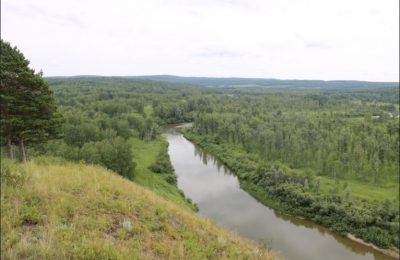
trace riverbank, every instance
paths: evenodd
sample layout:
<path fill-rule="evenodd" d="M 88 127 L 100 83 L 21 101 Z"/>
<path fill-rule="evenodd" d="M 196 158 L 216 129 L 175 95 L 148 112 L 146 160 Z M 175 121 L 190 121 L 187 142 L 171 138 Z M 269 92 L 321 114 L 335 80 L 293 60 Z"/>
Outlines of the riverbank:
<path fill-rule="evenodd" d="M 245 181 L 241 181 L 239 185 L 256 199 L 265 205 L 272 208 L 277 211 L 281 214 L 301 219 L 305 219 L 304 217 L 291 214 L 286 210 L 284 209 L 283 205 L 281 205 L 276 201 L 271 198 L 264 192 L 260 188 L 253 184 Z M 348 233 L 345 237 L 357 243 L 371 248 L 386 255 L 395 259 L 400 259 L 400 254 L 399 250 L 394 248 L 388 249 L 379 248 L 379 247 L 371 243 L 366 242 L 352 234 Z"/>
<path fill-rule="evenodd" d="M 400 259 L 400 254 L 399 250 L 391 249 L 384 249 L 380 248 L 373 244 L 369 243 L 368 243 L 352 234 L 347 234 L 347 238 L 358 243 L 374 249 L 384 254 L 394 258 L 396 259 Z"/>
<path fill-rule="evenodd" d="M 197 211 L 197 206 L 193 204 L 190 200 L 185 197 L 183 191 L 179 190 L 175 182 L 168 182 L 168 177 L 172 175 L 172 179 L 176 179 L 175 173 L 173 172 L 169 174 L 162 174 L 166 170 L 162 168 L 160 173 L 155 173 L 149 168 L 156 163 L 161 153 L 166 159 L 166 164 L 170 163 L 167 148 L 168 144 L 165 139 L 165 135 L 161 135 L 154 140 L 145 141 L 135 137 L 130 138 L 129 140 L 133 153 L 133 160 L 137 162 L 135 175 L 133 181 L 136 183 L 153 191 L 162 197 L 185 208 L 189 208 L 194 211 Z"/>
<path fill-rule="evenodd" d="M 383 247 L 392 247 L 396 240 L 398 228 L 395 226 L 390 229 L 386 229 L 369 224 L 359 225 L 364 218 L 362 210 L 369 212 L 368 217 L 371 215 L 370 220 L 373 220 L 373 213 L 377 210 L 367 202 L 356 201 L 360 203 L 361 211 L 359 212 L 351 206 L 353 202 L 344 200 L 338 196 L 324 196 L 319 194 L 314 195 L 304 191 L 304 180 L 297 178 L 293 181 L 289 176 L 278 174 L 281 180 L 273 179 L 268 179 L 272 174 L 260 177 L 256 172 L 257 164 L 244 155 L 232 150 L 226 151 L 226 147 L 209 142 L 206 137 L 197 135 L 189 131 L 183 131 L 186 138 L 208 151 L 220 160 L 238 176 L 242 188 L 249 192 L 251 195 L 262 203 L 286 214 L 297 217 L 312 220 L 316 223 L 323 225 L 345 237 L 348 232 L 354 234 L 364 239 L 369 243 L 379 244 Z M 392 250 L 383 249 L 375 245 L 381 252 L 393 257 Z M 283 184 L 282 183 L 265 185 L 265 183 L 273 181 L 280 181 L 285 180 Z M 361 219 L 351 219 L 350 213 L 356 216 L 363 216 Z M 262 182 L 265 186 L 261 186 Z"/>

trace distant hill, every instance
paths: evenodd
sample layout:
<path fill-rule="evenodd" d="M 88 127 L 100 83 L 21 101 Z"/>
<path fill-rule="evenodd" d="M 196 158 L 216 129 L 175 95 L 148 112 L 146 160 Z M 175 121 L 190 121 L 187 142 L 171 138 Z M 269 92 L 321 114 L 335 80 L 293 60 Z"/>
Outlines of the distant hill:
<path fill-rule="evenodd" d="M 158 81 L 161 81 L 177 83 L 185 83 L 205 86 L 214 87 L 255 87 L 278 88 L 345 88 L 369 88 L 392 87 L 399 87 L 399 82 L 375 82 L 361 81 L 339 80 L 330 81 L 318 80 L 285 80 L 265 78 L 225 78 L 203 77 L 183 77 L 168 75 L 151 75 L 147 76 L 135 76 L 130 78 Z"/>
<path fill-rule="evenodd" d="M 75 76 L 67 76 L 45 77 L 52 82 L 57 82 L 60 80 L 103 80 L 145 80 L 174 83 L 187 84 L 209 87 L 231 88 L 234 87 L 256 87 L 267 88 L 306 89 L 320 89 L 329 90 L 352 89 L 379 88 L 399 88 L 399 82 L 376 82 L 364 81 L 342 80 L 325 81 L 323 80 L 284 80 L 268 78 L 241 78 L 231 77 L 227 78 L 209 77 L 184 77 L 169 75 L 158 75 L 136 76 L 108 76 L 86 75 L 79 75 Z"/>

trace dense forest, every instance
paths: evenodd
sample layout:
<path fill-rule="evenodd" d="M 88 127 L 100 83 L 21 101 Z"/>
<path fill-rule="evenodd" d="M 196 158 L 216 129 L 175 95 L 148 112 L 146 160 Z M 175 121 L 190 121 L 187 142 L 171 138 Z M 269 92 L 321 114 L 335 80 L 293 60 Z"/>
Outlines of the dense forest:
<path fill-rule="evenodd" d="M 193 88 L 160 83 L 149 83 L 119 79 L 75 79 L 71 80 L 55 79 L 48 79 L 52 87 L 65 121 L 62 128 L 63 138 L 41 146 L 35 146 L 32 154 L 45 154 L 62 157 L 74 161 L 83 161 L 87 163 L 100 164 L 119 173 L 124 176 L 132 179 L 135 171 L 135 164 L 132 160 L 132 152 L 131 145 L 127 141 L 130 137 L 135 136 L 142 140 L 154 140 L 161 134 L 164 123 L 161 119 L 152 116 L 152 104 L 157 104 L 159 93 L 163 98 L 173 101 L 192 92 L 200 94 L 200 90 Z"/>

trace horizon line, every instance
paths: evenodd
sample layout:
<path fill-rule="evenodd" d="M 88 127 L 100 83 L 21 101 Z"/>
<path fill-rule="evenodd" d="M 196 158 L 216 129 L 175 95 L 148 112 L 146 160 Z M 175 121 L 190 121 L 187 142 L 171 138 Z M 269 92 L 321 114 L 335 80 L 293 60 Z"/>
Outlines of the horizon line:
<path fill-rule="evenodd" d="M 397 81 L 371 81 L 367 80 L 347 79 L 336 79 L 332 80 L 332 79 L 327 80 L 321 79 L 300 79 L 292 78 L 288 79 L 276 78 L 251 77 L 247 77 L 225 76 L 221 77 L 211 76 L 182 76 L 170 74 L 157 74 L 135 75 L 110 75 L 88 74 L 83 74 L 79 75 L 66 75 L 48 76 L 44 76 L 44 78 L 59 78 L 94 77 L 106 77 L 111 78 L 113 77 L 118 78 L 122 78 L 155 77 L 166 77 L 189 78 L 198 78 L 221 79 L 244 79 L 255 80 L 253 79 L 262 80 L 266 80 L 289 81 L 321 81 L 325 82 L 346 81 L 359 82 L 382 83 L 400 83 L 400 79 Z"/>

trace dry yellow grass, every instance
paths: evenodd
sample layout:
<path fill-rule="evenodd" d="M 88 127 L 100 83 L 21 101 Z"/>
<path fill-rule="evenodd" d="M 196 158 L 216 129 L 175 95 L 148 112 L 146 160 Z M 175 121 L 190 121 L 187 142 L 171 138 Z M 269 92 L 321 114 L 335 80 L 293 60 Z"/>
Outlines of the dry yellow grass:
<path fill-rule="evenodd" d="M 19 166 L 3 160 L 2 167 L 1 220 L 1 259 L 182 259 L 274 259 L 272 253 L 257 245 L 219 227 L 211 221 L 201 218 L 190 211 L 174 204 L 143 188 L 101 167 L 69 163 L 59 164 L 47 164 L 31 162 Z M 11 165 L 11 171 L 6 169 Z"/>

